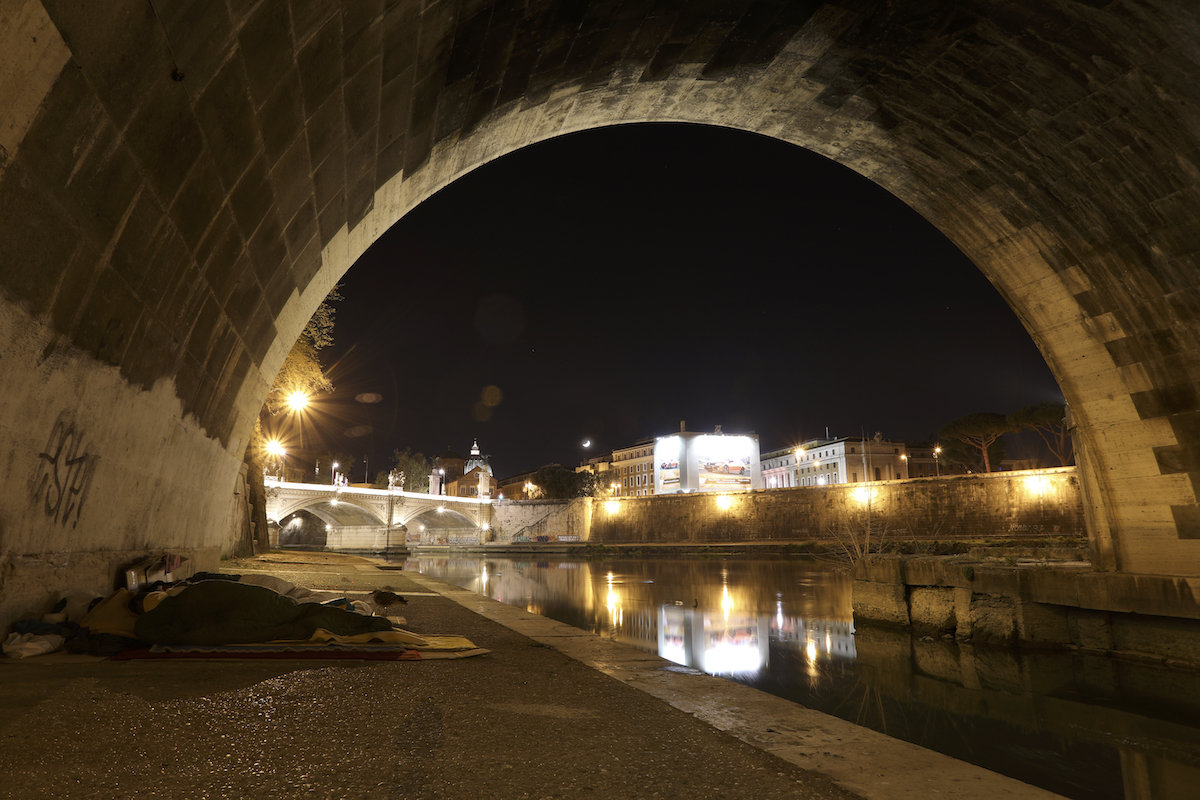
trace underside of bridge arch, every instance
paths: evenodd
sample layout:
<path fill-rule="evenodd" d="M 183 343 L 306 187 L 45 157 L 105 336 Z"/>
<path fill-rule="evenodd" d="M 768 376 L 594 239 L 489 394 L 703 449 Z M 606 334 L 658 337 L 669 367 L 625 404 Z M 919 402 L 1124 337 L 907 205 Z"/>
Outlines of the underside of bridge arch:
<path fill-rule="evenodd" d="M 441 511 L 427 508 L 398 513 L 396 523 L 411 528 L 415 526 L 429 528 L 478 528 L 479 522 L 471 516 L 451 508 L 447 508 Z"/>
<path fill-rule="evenodd" d="M 328 289 L 387 228 L 435 190 L 482 163 L 545 138 L 605 124 L 683 120 L 745 129 L 809 148 L 866 175 L 920 212 L 962 249 L 1007 299 L 1047 359 L 1073 411 L 1095 556 L 1104 567 L 1130 571 L 1200 575 L 1200 288 L 1198 284 L 1200 181 L 1200 19 L 1192 5 L 1168 0 L 1005 2 L 978 0 L 682 3 L 530 0 L 178 3 L 12 0 L 0 9 L 0 94 L 6 110 L 0 129 L 0 434 L 4 441 L 0 533 L 5 600 L 108 572 L 114 560 L 154 547 L 189 551 L 200 561 L 230 550 L 238 509 L 232 490 L 257 410 L 282 358 Z"/>
<path fill-rule="evenodd" d="M 388 522 L 370 509 L 362 508 L 345 501 L 333 502 L 326 500 L 318 500 L 292 506 L 283 513 L 278 521 L 282 523 L 287 517 L 300 511 L 305 511 L 315 516 L 326 524 L 339 527 L 352 526 L 382 526 Z"/>

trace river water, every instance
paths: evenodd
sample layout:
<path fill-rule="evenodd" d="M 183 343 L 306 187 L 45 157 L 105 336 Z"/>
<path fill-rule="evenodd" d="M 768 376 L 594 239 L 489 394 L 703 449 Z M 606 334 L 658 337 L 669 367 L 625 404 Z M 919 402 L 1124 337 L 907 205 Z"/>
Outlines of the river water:
<path fill-rule="evenodd" d="M 736 681 L 1076 799 L 1200 798 L 1200 676 L 1157 666 L 1077 654 L 1031 653 L 970 647 L 951 641 L 853 625 L 850 576 L 830 565 L 808 560 L 692 557 L 596 560 L 487 558 L 415 554 L 405 567 L 473 590 L 497 600 L 657 654 L 671 661 Z"/>

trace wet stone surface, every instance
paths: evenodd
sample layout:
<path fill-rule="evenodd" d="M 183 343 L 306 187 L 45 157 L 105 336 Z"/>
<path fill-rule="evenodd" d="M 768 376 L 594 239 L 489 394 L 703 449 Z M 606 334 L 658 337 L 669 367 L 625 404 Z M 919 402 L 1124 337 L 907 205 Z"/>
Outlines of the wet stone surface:
<path fill-rule="evenodd" d="M 463 634 L 491 653 L 469 659 L 420 662 L 222 661 L 118 661 L 52 656 L 0 664 L 0 798 L 297 798 L 483 798 L 659 797 L 853 798 L 823 778 L 753 748 L 647 695 L 436 595 L 417 594 L 402 609 L 411 631 Z M 398 580 L 384 572 L 369 589 Z"/>

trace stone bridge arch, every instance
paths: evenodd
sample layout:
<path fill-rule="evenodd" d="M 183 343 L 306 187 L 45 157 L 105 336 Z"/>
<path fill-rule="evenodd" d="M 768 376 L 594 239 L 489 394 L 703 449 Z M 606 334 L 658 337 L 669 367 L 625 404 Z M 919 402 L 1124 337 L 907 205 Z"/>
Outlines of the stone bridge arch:
<path fill-rule="evenodd" d="M 336 506 L 329 498 L 311 497 L 313 498 L 296 499 L 281 505 L 275 513 L 268 513 L 268 520 L 279 522 L 300 511 L 308 511 L 329 524 L 346 525 L 387 524 L 386 514 L 380 514 L 380 509 L 370 504 L 360 504 L 351 499 L 338 499 Z"/>
<path fill-rule="evenodd" d="M 386 529 L 410 527 L 414 522 L 424 520 L 429 529 L 447 528 L 466 529 L 476 532 L 489 530 L 492 517 L 492 504 L 490 500 L 482 501 L 459 497 L 349 486 L 337 488 L 330 485 L 300 483 L 268 480 L 265 487 L 267 520 L 281 523 L 290 516 L 301 510 L 309 511 L 336 528 L 365 528 L 373 526 Z"/>
<path fill-rule="evenodd" d="M 754 131 L 814 150 L 868 177 L 924 215 L 964 251 L 1007 299 L 1045 356 L 1073 410 L 1093 546 L 1099 564 L 1129 572 L 1200 575 L 1200 263 L 1200 230 L 1194 222 L 1200 179 L 1200 10 L 1173 0 L 1002 2 L 938 0 L 910 4 L 845 2 L 686 4 L 587 2 L 498 3 L 485 0 L 154 4 L 139 0 L 94 4 L 13 0 L 0 28 L 0 94 L 8 111 L 0 132 L 0 352 L 6 380 L 0 402 L 1 478 L 16 489 L 0 497 L 0 526 L 9 606 L 46 587 L 107 581 L 114 563 L 152 548 L 172 547 L 209 560 L 231 549 L 239 503 L 231 494 L 256 411 L 284 354 L 329 288 L 388 227 L 431 193 L 478 165 L 545 138 L 598 126 L 645 121 L 698 122 Z"/>
<path fill-rule="evenodd" d="M 461 521 L 467 525 L 477 527 L 485 520 L 478 514 L 465 513 L 457 509 L 448 508 L 440 515 L 436 508 L 421 507 L 397 508 L 396 522 L 401 525 L 408 526 L 412 523 L 427 517 L 436 518 L 436 516 L 443 516 L 451 520 Z"/>

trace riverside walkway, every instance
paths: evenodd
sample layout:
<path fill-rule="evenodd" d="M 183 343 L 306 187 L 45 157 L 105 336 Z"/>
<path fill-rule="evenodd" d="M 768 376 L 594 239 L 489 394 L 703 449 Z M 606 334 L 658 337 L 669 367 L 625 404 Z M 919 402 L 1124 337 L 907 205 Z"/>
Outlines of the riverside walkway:
<path fill-rule="evenodd" d="M 286 553 L 225 562 L 224 572 L 264 572 L 310 588 L 359 591 L 390 587 L 409 600 L 401 612 L 413 632 L 462 634 L 491 653 L 463 659 L 419 662 L 260 660 L 196 661 L 116 661 L 62 654 L 0 663 L 0 798 L 455 798 L 831 798 L 1049 798 L 1055 795 L 727 681 L 697 673 L 654 656 L 420 575 L 385 568 L 381 562 L 349 555 Z"/>

